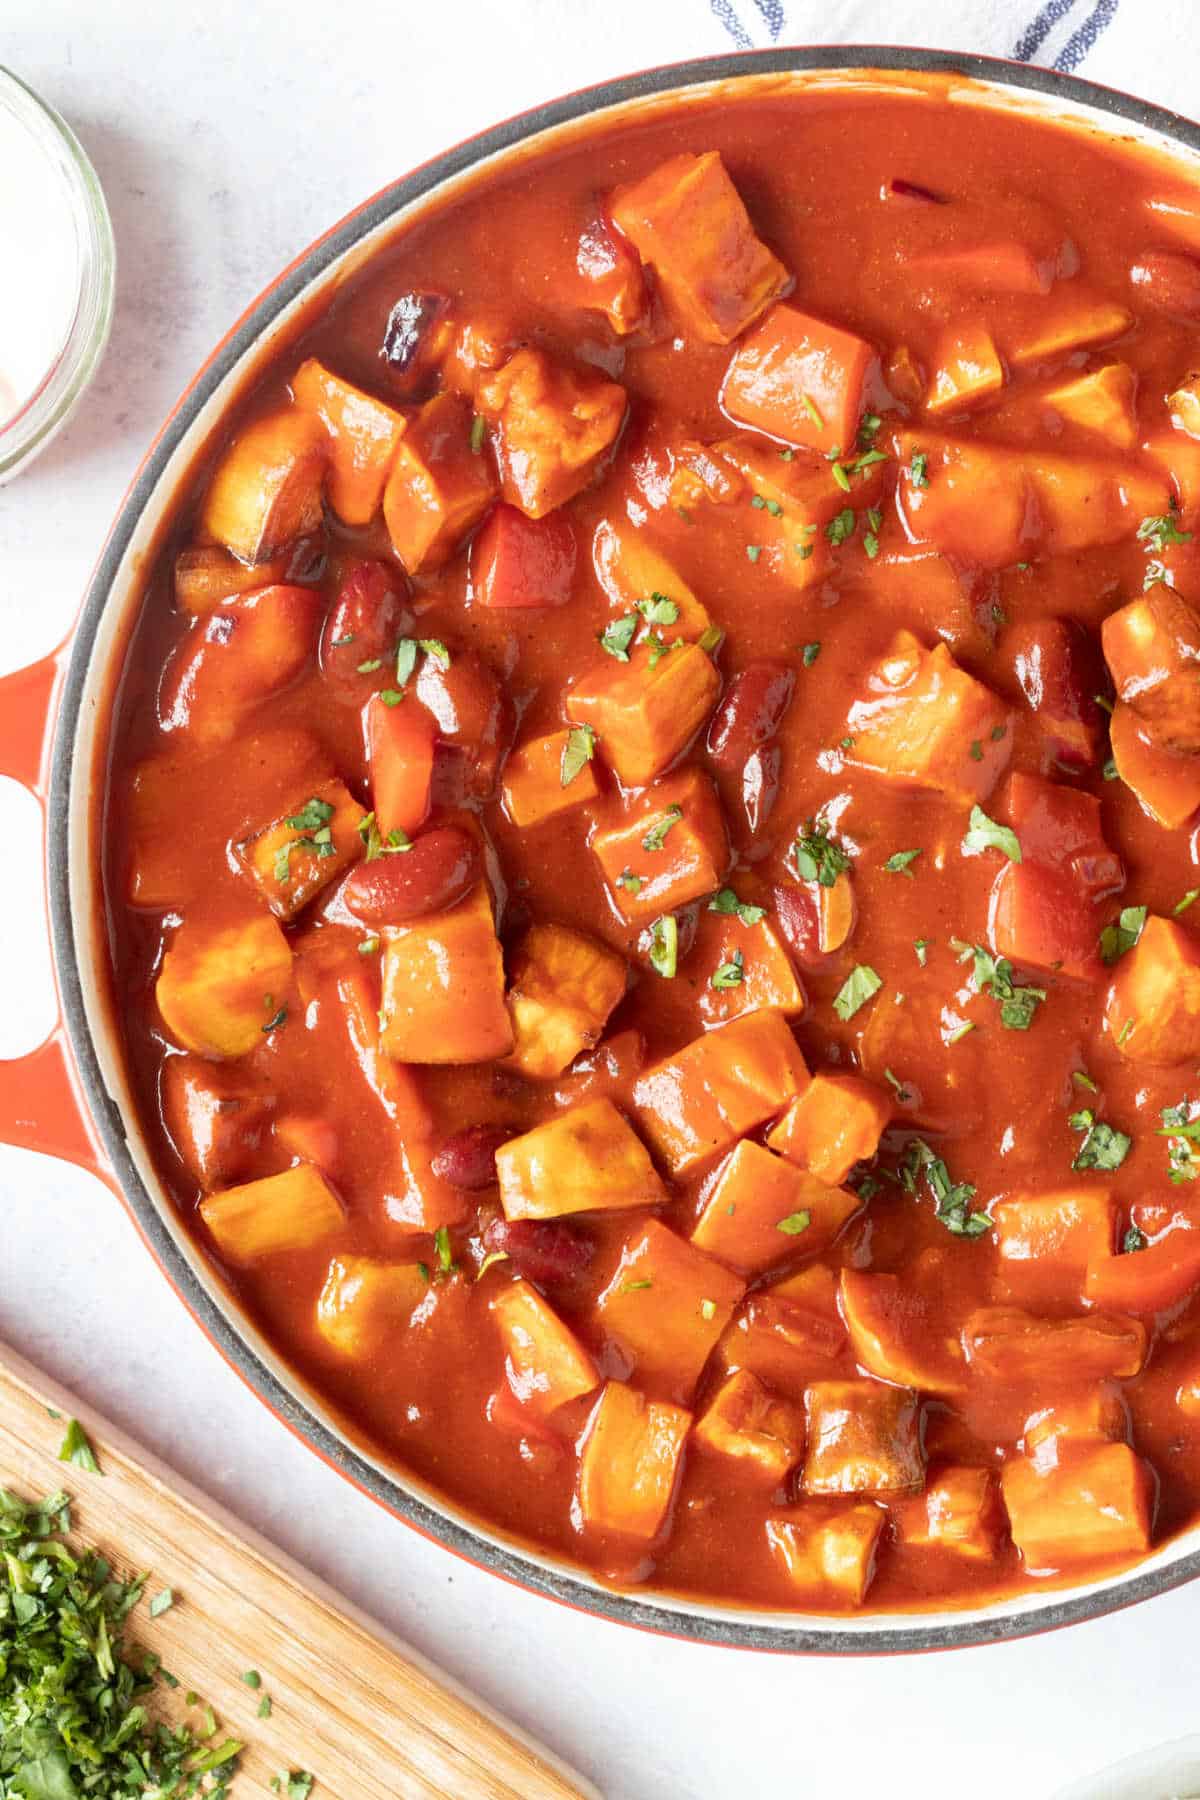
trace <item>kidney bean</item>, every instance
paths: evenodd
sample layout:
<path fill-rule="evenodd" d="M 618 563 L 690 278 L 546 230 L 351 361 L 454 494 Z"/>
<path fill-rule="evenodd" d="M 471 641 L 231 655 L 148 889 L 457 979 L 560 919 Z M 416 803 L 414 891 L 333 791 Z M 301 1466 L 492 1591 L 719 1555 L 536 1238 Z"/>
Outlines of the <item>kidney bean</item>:
<path fill-rule="evenodd" d="M 435 329 L 450 307 L 449 297 L 439 293 L 411 291 L 400 296 L 393 305 L 386 324 L 380 355 L 395 373 L 411 377 L 423 356 L 427 356 Z"/>
<path fill-rule="evenodd" d="M 463 897 L 480 877 L 482 861 L 478 842 L 471 834 L 457 826 L 440 826 L 418 835 L 410 851 L 387 854 L 356 865 L 347 878 L 342 892 L 346 907 L 364 923 L 377 928 L 445 909 Z"/>
<path fill-rule="evenodd" d="M 750 754 L 776 735 L 792 699 L 795 685 L 795 672 L 786 664 L 772 659 L 763 659 L 749 664 L 734 677 L 710 723 L 706 743 L 709 756 L 719 769 L 727 773 L 739 773 Z"/>
<path fill-rule="evenodd" d="M 758 832 L 768 819 L 777 800 L 782 753 L 777 743 L 753 751 L 743 766 L 741 777 L 741 799 L 748 826 L 752 835 Z"/>
<path fill-rule="evenodd" d="M 1136 297 L 1162 312 L 1186 323 L 1200 323 L 1200 259 L 1179 252 L 1167 251 L 1150 251 L 1142 254 L 1130 268 L 1130 278 Z"/>
<path fill-rule="evenodd" d="M 820 943 L 820 915 L 817 903 L 807 888 L 794 885 L 778 885 L 773 890 L 775 912 L 782 931 L 798 961 L 809 966 L 818 966 L 825 960 Z"/>
<path fill-rule="evenodd" d="M 901 178 L 893 178 L 886 185 L 883 192 L 883 198 L 898 198 L 922 203 L 939 205 L 947 203 L 946 198 L 920 185 Z"/>
<path fill-rule="evenodd" d="M 482 1235 L 482 1241 L 487 1252 L 504 1252 L 510 1257 L 519 1274 L 535 1282 L 546 1284 L 569 1281 L 581 1275 L 588 1265 L 594 1252 L 594 1243 L 561 1221 L 509 1220 L 498 1218 L 489 1222 Z"/>
<path fill-rule="evenodd" d="M 483 799 L 493 790 L 500 759 L 512 735 L 515 721 L 512 703 L 494 670 L 475 653 L 453 650 L 449 666 L 434 656 L 423 657 L 416 682 L 416 694 L 437 720 L 440 739 L 466 756 L 466 792 Z"/>
<path fill-rule="evenodd" d="M 431 1169 L 435 1176 L 456 1187 L 469 1191 L 478 1191 L 494 1185 L 497 1179 L 495 1163 L 496 1150 L 513 1135 L 507 1127 L 495 1124 L 478 1124 L 466 1128 L 450 1137 L 431 1158 Z"/>
<path fill-rule="evenodd" d="M 1054 761 L 1066 770 L 1081 771 L 1099 766 L 1103 756 L 1106 731 L 1104 710 L 1096 697 L 1108 695 L 1112 686 L 1097 640 L 1077 621 L 1055 616 L 1016 624 L 1001 638 L 1000 654 L 1011 661 L 1016 677 Z"/>
<path fill-rule="evenodd" d="M 378 668 L 363 668 L 363 664 L 383 664 L 393 656 L 397 642 L 409 623 L 405 580 L 400 571 L 376 560 L 355 560 L 346 570 L 335 601 L 323 625 L 320 646 L 321 674 L 336 687 L 348 692 L 364 692 L 378 684 Z"/>

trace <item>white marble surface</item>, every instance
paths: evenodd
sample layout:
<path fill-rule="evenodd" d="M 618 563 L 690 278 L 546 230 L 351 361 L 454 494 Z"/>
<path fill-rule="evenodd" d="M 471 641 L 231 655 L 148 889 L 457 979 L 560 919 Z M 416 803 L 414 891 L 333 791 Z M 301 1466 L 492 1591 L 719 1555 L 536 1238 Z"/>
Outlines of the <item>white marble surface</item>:
<path fill-rule="evenodd" d="M 1044 1795 L 1084 1771 L 1195 1727 L 1196 1591 L 1177 1593 L 1123 1615 L 1029 1643 L 939 1657 L 850 1662 L 781 1660 L 652 1639 L 587 1619 L 496 1582 L 419 1539 L 349 1488 L 276 1424 L 218 1357 L 181 1308 L 107 1191 L 88 1177 L 29 1153 L 0 1151 L 0 1333 L 589 1773 L 614 1800 L 735 1800 L 777 1792 L 940 1800 L 968 1789 L 977 1800 Z M 140 0 L 9 0 L 0 11 L 0 57 L 61 107 L 91 152 L 110 198 L 122 264 L 113 348 L 83 412 L 37 467 L 0 494 L 0 671 L 46 651 L 65 630 L 113 509 L 162 414 L 231 319 L 288 258 L 362 196 L 445 144 L 557 91 L 675 56 L 726 48 L 703 0 L 696 0 L 690 36 L 678 33 L 681 8 L 571 0 L 477 0 L 473 7 L 367 0 L 339 8 L 304 0 L 209 0 L 203 9 L 151 6 Z M 0 783 L 0 840 L 5 847 L 0 926 L 5 953 L 0 1055 L 14 1055 L 41 1037 L 52 1008 L 39 896 L 36 809 L 12 784 Z M 915 6 L 888 7 L 889 36 L 919 38 Z"/>

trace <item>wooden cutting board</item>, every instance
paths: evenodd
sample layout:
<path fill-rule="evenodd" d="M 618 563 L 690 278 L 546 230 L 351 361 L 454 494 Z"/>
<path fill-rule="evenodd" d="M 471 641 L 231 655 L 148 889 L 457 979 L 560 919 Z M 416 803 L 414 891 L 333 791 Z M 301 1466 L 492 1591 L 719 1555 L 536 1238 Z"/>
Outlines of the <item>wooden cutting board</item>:
<path fill-rule="evenodd" d="M 0 1345 L 0 1484 L 31 1500 L 65 1486 L 71 1493 L 74 1535 L 104 1552 L 123 1575 L 148 1571 L 146 1598 L 169 1586 L 177 1603 L 151 1621 L 145 1599 L 133 1616 L 133 1637 L 208 1703 L 231 1733 L 247 1742 L 234 1794 L 270 1796 L 270 1777 L 293 1768 L 314 1774 L 313 1800 L 601 1800 L 597 1790 L 398 1641 L 353 1612 L 339 1597 L 13 1353 Z M 79 1419 L 96 1451 L 104 1475 L 91 1474 L 56 1459 L 70 1417 Z M 241 1676 L 251 1668 L 262 1673 L 262 1690 L 248 1688 Z M 256 1716 L 264 1692 L 273 1699 L 270 1719 Z"/>

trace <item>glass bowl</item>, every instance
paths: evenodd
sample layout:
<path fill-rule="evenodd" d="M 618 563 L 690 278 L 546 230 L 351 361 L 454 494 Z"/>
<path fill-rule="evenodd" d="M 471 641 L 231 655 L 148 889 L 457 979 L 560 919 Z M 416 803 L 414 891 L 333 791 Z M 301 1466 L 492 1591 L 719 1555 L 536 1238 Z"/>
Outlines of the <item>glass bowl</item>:
<path fill-rule="evenodd" d="M 37 217 L 35 254 L 47 253 L 48 315 L 36 318 L 36 271 L 27 270 L 22 290 L 31 301 L 28 331 L 18 319 L 5 322 L 4 334 L 17 370 L 15 376 L 0 366 L 0 483 L 9 480 L 46 446 L 69 417 L 96 370 L 108 338 L 114 305 L 116 258 L 111 222 L 101 186 L 85 151 L 62 118 L 7 69 L 0 67 L 0 137 L 7 138 L 31 179 L 28 194 L 44 194 L 46 207 Z M 17 268 L 27 248 L 17 238 Z M 4 231 L 5 215 L 0 211 L 0 231 Z"/>

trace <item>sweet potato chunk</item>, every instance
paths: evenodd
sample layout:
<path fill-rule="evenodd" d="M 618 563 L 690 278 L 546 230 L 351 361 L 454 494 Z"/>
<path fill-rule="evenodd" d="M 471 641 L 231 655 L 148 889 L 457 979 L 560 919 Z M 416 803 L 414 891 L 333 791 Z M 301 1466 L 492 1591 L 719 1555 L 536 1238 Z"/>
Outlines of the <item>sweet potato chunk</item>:
<path fill-rule="evenodd" d="M 925 402 L 925 411 L 932 416 L 962 411 L 996 392 L 1005 384 L 1005 370 L 993 339 L 983 324 L 975 323 L 944 335 L 937 346 L 929 390 Z"/>
<path fill-rule="evenodd" d="M 167 1134 L 191 1176 L 206 1190 L 231 1186 L 251 1171 L 270 1132 L 276 1099 L 268 1089 L 250 1084 L 242 1070 L 234 1072 L 192 1055 L 173 1055 L 163 1063 L 160 1084 L 160 1103 Z"/>
<path fill-rule="evenodd" d="M 472 599 L 482 607 L 504 610 L 561 606 L 571 598 L 577 555 L 574 527 L 568 515 L 553 515 L 543 519 L 532 519 L 517 508 L 503 503 L 495 507 L 471 544 L 470 565 Z"/>
<path fill-rule="evenodd" d="M 596 1388 L 601 1382 L 594 1362 L 577 1338 L 530 1283 L 518 1278 L 500 1289 L 490 1303 L 504 1345 L 508 1383 L 517 1399 L 545 1416 Z"/>
<path fill-rule="evenodd" d="M 1014 318 L 1001 335 L 1005 355 L 1011 366 L 1018 367 L 1061 359 L 1078 350 L 1110 342 L 1124 334 L 1132 323 L 1132 315 L 1122 306 L 1096 298 L 1073 298 L 1064 301 L 1038 300 L 1020 319 Z"/>
<path fill-rule="evenodd" d="M 1082 1304 L 1088 1264 L 1111 1253 L 1115 1229 L 1115 1200 L 1109 1189 L 1080 1185 L 1042 1193 L 1019 1193 L 995 1204 L 991 1212 L 999 1264 L 993 1288 L 998 1299 L 1029 1306 Z"/>
<path fill-rule="evenodd" d="M 219 1250 L 227 1260 L 241 1266 L 251 1265 L 262 1257 L 287 1251 L 309 1249 L 338 1230 L 344 1221 L 341 1205 L 319 1170 L 302 1162 L 283 1172 L 208 1196 L 198 1208 Z"/>
<path fill-rule="evenodd" d="M 1164 750 L 1192 754 L 1200 751 L 1200 609 L 1163 582 L 1156 585 L 1107 617 L 1102 626 L 1103 649 L 1119 697 L 1135 714 L 1150 740 Z"/>
<path fill-rule="evenodd" d="M 594 372 L 558 365 L 541 351 L 527 348 L 520 350 L 477 390 L 477 409 L 494 426 L 494 446 L 504 500 L 536 520 L 567 502 L 587 485 L 618 437 L 628 405 L 624 388 Z"/>
<path fill-rule="evenodd" d="M 825 1249 L 861 1204 L 858 1196 L 842 1188 L 829 1186 L 755 1142 L 743 1138 L 718 1169 L 706 1196 L 705 1205 L 691 1235 L 693 1243 L 745 1274 L 755 1274 L 795 1254 L 816 1254 Z"/>
<path fill-rule="evenodd" d="M 707 1025 L 718 1025 L 757 1010 L 775 1010 L 792 1019 L 805 1012 L 806 996 L 781 933 L 767 917 L 748 927 L 734 915 L 712 911 L 711 905 L 701 910 L 696 934 L 684 965 L 686 973 L 702 983 L 697 1000 L 698 1013 Z"/>
<path fill-rule="evenodd" d="M 262 587 L 286 583 L 294 555 L 290 549 L 265 562 L 248 566 L 220 545 L 203 545 L 185 548 L 176 557 L 174 569 L 174 602 L 177 609 L 195 616 L 206 616 L 231 600 Z"/>
<path fill-rule="evenodd" d="M 523 829 L 598 798 L 599 791 L 590 760 L 583 763 L 564 785 L 564 756 L 568 749 L 570 732 L 563 730 L 535 739 L 529 739 L 512 750 L 505 763 L 502 781 L 502 797 L 505 810 L 512 823 Z"/>
<path fill-rule="evenodd" d="M 781 1484 L 804 1453 L 804 1417 L 800 1408 L 778 1399 L 748 1370 L 741 1369 L 727 1375 L 696 1419 L 692 1439 L 711 1453 L 735 1459 L 740 1465 L 773 1485 Z"/>
<path fill-rule="evenodd" d="M 1137 426 L 1134 408 L 1136 377 L 1128 364 L 1116 362 L 1049 390 L 1043 397 L 1044 403 L 1075 425 L 1096 435 L 1121 450 L 1131 450 L 1137 442 Z"/>
<path fill-rule="evenodd" d="M 1076 1444 L 1127 1440 L 1130 1421 L 1127 1407 L 1117 1383 L 1105 1380 L 1081 1394 L 1075 1393 L 1035 1411 L 1025 1420 L 1021 1437 L 1021 1448 L 1039 1470 L 1053 1466 Z"/>
<path fill-rule="evenodd" d="M 859 422 L 864 410 L 864 386 L 876 357 L 873 346 L 862 338 L 786 304 L 776 304 L 740 343 L 727 367 L 721 397 L 724 409 L 732 419 L 788 442 L 827 454 L 854 455 Z"/>
<path fill-rule="evenodd" d="M 618 823 L 597 828 L 591 839 L 591 849 L 599 863 L 615 906 L 628 923 L 638 925 L 708 894 L 718 888 L 729 863 L 729 851 L 720 804 L 711 780 L 693 768 L 661 779 L 640 794 Z"/>
<path fill-rule="evenodd" d="M 407 925 L 385 927 L 381 1016 L 382 1044 L 386 1053 L 402 1063 L 474 1063 L 505 1055 L 513 1048 L 513 1029 L 505 1002 L 503 959 L 495 929 L 491 898 L 483 881 L 466 899 L 444 912 L 427 915 Z"/>
<path fill-rule="evenodd" d="M 1021 850 L 1021 862 L 1006 861 L 997 875 L 991 897 L 989 928 L 997 952 L 1022 964 L 1084 980 L 1098 980 L 1104 972 L 1097 945 L 1103 917 L 1099 905 L 1124 885 L 1124 867 L 1102 835 L 1100 799 L 1035 775 L 1013 773 L 1000 800 L 999 815 L 1014 827 Z"/>
<path fill-rule="evenodd" d="M 177 931 L 165 955 L 156 986 L 156 1001 L 168 1032 L 179 1044 L 204 1056 L 226 1059 L 244 1055 L 262 1042 L 263 1030 L 285 1000 L 291 983 L 292 950 L 274 917 L 265 915 L 227 926 L 185 921 Z"/>
<path fill-rule="evenodd" d="M 639 181 L 616 189 L 608 201 L 611 218 L 645 262 L 655 269 L 662 293 L 687 330 L 710 343 L 728 344 L 751 324 L 790 285 L 790 274 L 755 234 L 742 201 L 717 151 L 697 155 L 681 154 L 667 160 Z"/>
<path fill-rule="evenodd" d="M 1076 1384 L 1108 1378 L 1128 1378 L 1138 1374 L 1146 1357 L 1147 1337 L 1144 1326 L 1134 1318 L 1095 1313 L 1059 1319 L 1042 1318 L 1014 1308 L 981 1308 L 969 1316 L 963 1330 L 963 1345 L 973 1369 L 983 1377 L 1001 1383 L 1042 1379 L 1050 1371 L 1060 1371 Z"/>
<path fill-rule="evenodd" d="M 807 1444 L 802 1483 L 805 1494 L 829 1496 L 850 1493 L 904 1494 L 920 1489 L 924 1478 L 924 1458 L 920 1443 L 917 1396 L 908 1390 L 865 1379 L 815 1382 L 806 1390 Z"/>
<path fill-rule="evenodd" d="M 740 539 L 760 551 L 753 565 L 802 591 L 821 582 L 836 564 L 829 527 L 849 507 L 860 511 L 881 505 L 884 494 L 882 464 L 874 463 L 853 473 L 849 497 L 832 473 L 832 464 L 826 456 L 796 455 L 786 462 L 773 446 L 747 436 L 735 436 L 712 445 L 710 453 L 733 488 L 729 501 L 714 509 L 715 517 L 724 517 Z"/>
<path fill-rule="evenodd" d="M 867 672 L 866 697 L 851 705 L 846 729 L 853 742 L 845 753 L 848 762 L 895 780 L 940 792 L 959 804 L 985 801 L 1007 764 L 1013 747 L 1008 708 L 995 694 L 960 668 L 942 641 L 928 651 L 908 629 L 899 631 L 886 654 Z"/>
<path fill-rule="evenodd" d="M 627 971 L 624 959 L 584 934 L 556 923 L 531 925 L 511 958 L 509 1002 L 515 1041 L 513 1060 L 524 1074 L 544 1080 L 560 1074 L 580 1052 L 597 1044 L 608 1018 L 626 992 Z"/>
<path fill-rule="evenodd" d="M 805 1060 L 781 1015 L 766 1011 L 748 1014 L 699 1037 L 646 1072 L 635 1085 L 634 1101 L 640 1124 L 672 1176 L 677 1178 L 712 1160 L 735 1141 L 781 1111 L 808 1081 Z"/>
<path fill-rule="evenodd" d="M 165 732 L 181 732 L 205 749 L 232 741 L 256 704 L 289 685 L 301 673 L 316 647 L 321 607 L 320 595 L 308 588 L 276 584 L 253 591 L 197 620 L 167 663 L 158 695 L 159 720 Z"/>
<path fill-rule="evenodd" d="M 1118 776 L 1133 793 L 1144 811 L 1165 829 L 1173 830 L 1185 824 L 1200 806 L 1200 757 L 1175 753 L 1161 748 L 1147 736 L 1137 715 L 1130 706 L 1118 700 L 1112 715 L 1110 735 L 1111 749 Z"/>
<path fill-rule="evenodd" d="M 891 1117 L 891 1099 L 887 1092 L 859 1076 L 818 1073 L 791 1105 L 767 1137 L 768 1145 L 830 1187 L 840 1186 L 857 1163 L 871 1160 L 878 1150 L 879 1140 Z"/>
<path fill-rule="evenodd" d="M 285 814 L 236 847 L 237 858 L 273 912 L 280 918 L 291 919 L 361 856 L 364 846 L 357 826 L 366 814 L 341 781 L 334 779 L 303 795 L 299 794 Z"/>
<path fill-rule="evenodd" d="M 593 540 L 593 566 L 598 580 L 611 601 L 624 615 L 640 603 L 654 605 L 665 615 L 653 625 L 664 642 L 673 644 L 678 637 L 689 643 L 699 640 L 713 625 L 707 610 L 672 564 L 646 541 L 644 535 L 628 524 L 604 519 L 597 527 Z"/>
<path fill-rule="evenodd" d="M 623 1382 L 608 1381 L 592 1413 L 580 1445 L 578 1498 L 580 1517 L 584 1528 L 652 1542 L 667 1522 L 682 1463 L 683 1449 L 691 1423 L 691 1414 L 677 1406 L 651 1401 Z"/>
<path fill-rule="evenodd" d="M 1151 914 L 1146 920 L 1137 943 L 1118 962 L 1105 1004 L 1106 1025 L 1120 1054 L 1129 1061 L 1165 1067 L 1200 1057 L 1200 945 L 1180 924 Z"/>
<path fill-rule="evenodd" d="M 333 373 L 315 358 L 309 358 L 297 369 L 291 384 L 297 406 L 320 421 L 329 439 L 328 498 L 334 512 L 347 525 L 358 526 L 369 524 L 378 510 L 396 450 L 408 424 L 403 414 Z"/>
<path fill-rule="evenodd" d="M 383 514 L 393 548 L 409 574 L 443 565 L 496 498 L 496 483 L 490 456 L 472 449 L 472 409 L 468 402 L 456 394 L 443 393 L 430 400 L 414 415 L 397 446 L 391 472 L 383 493 Z"/>
<path fill-rule="evenodd" d="M 328 1345 L 341 1356 L 359 1361 L 371 1358 L 409 1324 L 413 1314 L 429 1297 L 430 1281 L 417 1263 L 391 1263 L 355 1254 L 332 1258 L 316 1308 L 317 1330 Z"/>
<path fill-rule="evenodd" d="M 1151 1547 L 1152 1487 L 1149 1468 L 1127 1444 L 1081 1446 L 1066 1459 L 1041 1472 L 1027 1458 L 1006 1461 L 1001 1474 L 1002 1491 L 1014 1541 L 1029 1572 L 1048 1572 L 1110 1558 L 1133 1558 Z"/>
<path fill-rule="evenodd" d="M 627 664 L 608 658 L 576 683 L 567 696 L 568 717 L 588 725 L 595 731 L 600 754 L 627 786 L 641 787 L 663 772 L 687 747 L 716 703 L 721 683 L 710 658 L 698 645 L 685 644 L 653 659 L 651 646 L 636 646 Z"/>
<path fill-rule="evenodd" d="M 553 1218 L 566 1214 L 662 1204 L 667 1194 L 640 1140 L 610 1099 L 602 1098 L 568 1110 L 501 1146 L 495 1158 L 503 1208 L 509 1220 Z"/>
<path fill-rule="evenodd" d="M 932 1393 L 953 1394 L 965 1387 L 966 1371 L 962 1345 L 947 1325 L 936 1295 L 932 1296 L 906 1278 L 845 1268 L 840 1277 L 840 1306 L 857 1362 L 877 1378 Z"/>
<path fill-rule="evenodd" d="M 924 1495 L 894 1503 L 889 1508 L 901 1545 L 950 1551 L 973 1561 L 990 1561 L 998 1550 L 1003 1527 L 1003 1518 L 995 1476 L 987 1469 L 964 1465 L 949 1465 L 930 1475 Z"/>
<path fill-rule="evenodd" d="M 793 1583 L 800 1589 L 845 1606 L 861 1606 L 874 1572 L 876 1549 L 886 1516 L 883 1508 L 869 1501 L 828 1512 L 815 1513 L 806 1507 L 793 1515 L 768 1518 L 766 1528 L 768 1547 Z"/>
<path fill-rule="evenodd" d="M 1111 543 L 1133 533 L 1144 516 L 1164 514 L 1169 500 L 1165 478 L 1130 468 L 1128 461 L 1093 460 L 901 432 L 895 441 L 903 472 L 897 494 L 905 526 L 912 540 L 930 543 L 949 556 L 977 566 L 1000 567 L 1016 561 L 1038 546 L 1048 554 L 1061 554 Z"/>
<path fill-rule="evenodd" d="M 315 531 L 322 523 L 322 489 L 328 457 L 327 436 L 320 422 L 304 410 L 290 409 L 263 416 L 241 432 L 220 460 L 210 482 L 201 513 L 201 525 L 210 536 L 248 564 L 265 562 L 294 540 Z"/>
<path fill-rule="evenodd" d="M 1200 1283 L 1200 1230 L 1178 1225 L 1138 1251 L 1114 1255 L 1110 1241 L 1099 1247 L 1087 1266 L 1085 1286 L 1086 1298 L 1095 1305 L 1137 1315 L 1146 1315 L 1166 1309 L 1193 1292 Z"/>
<path fill-rule="evenodd" d="M 616 336 L 623 337 L 638 329 L 645 322 L 649 302 L 641 264 L 624 239 L 618 238 L 604 219 L 595 219 L 581 233 L 576 250 L 575 269 L 580 281 L 579 304 L 602 312 Z"/>
<path fill-rule="evenodd" d="M 744 1291 L 744 1281 L 653 1218 L 635 1229 L 626 1241 L 613 1277 L 596 1302 L 597 1325 L 630 1361 L 641 1385 L 687 1405 L 701 1372 Z"/>
<path fill-rule="evenodd" d="M 808 1382 L 828 1376 L 846 1349 L 847 1333 L 837 1307 L 837 1282 L 831 1270 L 823 1263 L 811 1263 L 792 1276 L 755 1291 L 745 1301 L 722 1339 L 718 1352 L 726 1368 L 747 1367 L 764 1382 L 790 1396 L 801 1397 Z"/>

